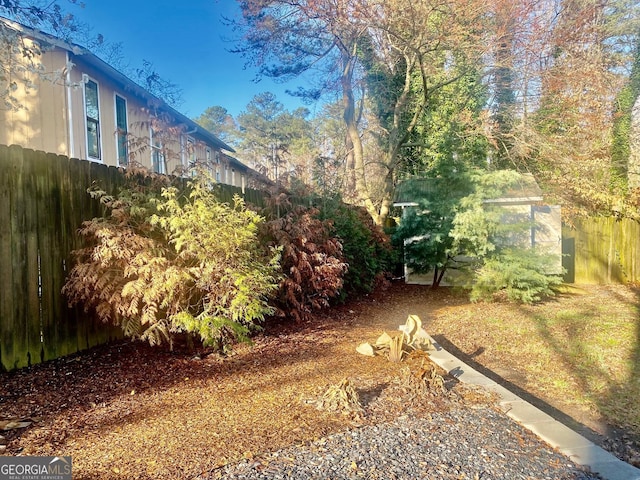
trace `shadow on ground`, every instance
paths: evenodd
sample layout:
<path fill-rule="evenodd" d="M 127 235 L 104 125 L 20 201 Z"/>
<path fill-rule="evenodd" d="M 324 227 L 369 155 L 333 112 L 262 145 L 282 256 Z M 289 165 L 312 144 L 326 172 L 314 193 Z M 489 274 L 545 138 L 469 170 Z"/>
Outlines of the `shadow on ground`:
<path fill-rule="evenodd" d="M 475 352 L 470 355 L 465 353 L 443 335 L 433 335 L 434 340 L 450 353 L 488 378 L 494 381 L 516 395 L 596 444 L 609 451 L 626 462 L 638 467 L 638 440 L 632 433 L 620 428 L 615 428 L 609 425 L 602 425 L 606 435 L 601 434 L 538 397 L 525 390 L 474 360 Z"/>

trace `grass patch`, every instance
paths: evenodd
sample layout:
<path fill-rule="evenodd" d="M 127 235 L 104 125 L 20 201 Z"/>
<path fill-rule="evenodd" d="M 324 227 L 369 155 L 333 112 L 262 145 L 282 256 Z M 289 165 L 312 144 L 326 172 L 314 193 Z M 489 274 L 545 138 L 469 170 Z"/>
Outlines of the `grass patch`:
<path fill-rule="evenodd" d="M 640 296 L 640 290 L 624 286 L 588 286 L 570 289 L 559 297 L 548 302 L 527 306 L 508 304 L 459 304 L 454 307 L 440 308 L 435 311 L 429 327 L 431 335 L 443 335 L 466 354 L 483 351 L 473 359 L 490 369 L 503 369 L 507 367 L 526 379 L 521 387 L 562 410 L 579 409 L 585 414 L 595 413 L 608 423 L 640 435 L 640 361 L 640 318 L 638 305 Z"/>

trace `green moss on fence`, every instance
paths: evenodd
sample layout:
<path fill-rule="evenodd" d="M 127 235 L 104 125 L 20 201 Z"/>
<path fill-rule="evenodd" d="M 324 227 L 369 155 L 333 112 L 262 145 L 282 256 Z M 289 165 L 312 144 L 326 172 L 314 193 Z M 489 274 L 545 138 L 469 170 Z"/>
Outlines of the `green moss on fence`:
<path fill-rule="evenodd" d="M 99 202 L 90 198 L 86 190 L 95 182 L 108 192 L 115 192 L 123 182 L 123 174 L 115 167 L 27 149 L 17 146 L 8 147 L 0 145 L 0 367 L 5 370 L 20 368 L 66 355 L 122 337 L 120 330 L 116 327 L 102 324 L 91 315 L 78 308 L 69 308 L 61 291 L 70 267 L 71 251 L 80 247 L 80 238 L 76 233 L 83 221 L 102 215 L 103 209 Z M 247 202 L 262 206 L 264 202 L 261 192 L 247 189 L 244 196 Z M 242 195 L 241 188 L 219 185 L 220 197 L 232 199 L 234 193 Z"/>

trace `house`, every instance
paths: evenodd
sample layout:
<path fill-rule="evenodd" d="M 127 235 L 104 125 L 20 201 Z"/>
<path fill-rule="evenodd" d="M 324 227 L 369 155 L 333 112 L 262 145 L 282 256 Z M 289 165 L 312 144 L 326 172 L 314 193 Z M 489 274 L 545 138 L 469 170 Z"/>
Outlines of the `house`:
<path fill-rule="evenodd" d="M 502 208 L 502 214 L 503 222 L 518 223 L 524 222 L 532 224 L 526 233 L 515 236 L 508 241 L 526 247 L 535 247 L 557 257 L 557 267 L 550 274 L 562 274 L 562 233 L 561 210 L 560 206 L 554 206 L 544 205 L 542 192 L 533 175 L 529 174 L 519 174 L 517 182 L 511 187 L 490 198 L 483 200 L 485 206 L 497 206 Z M 401 207 L 404 213 L 408 208 L 416 208 L 420 205 L 416 199 L 427 196 L 434 191 L 434 179 L 417 178 L 405 181 L 398 185 L 394 202 L 394 206 Z M 414 273 L 405 263 L 405 283 L 430 284 L 433 280 L 433 271 L 422 274 Z M 462 280 L 457 271 L 451 269 L 446 272 L 442 285 L 459 285 Z M 409 242 L 417 241 L 421 238 L 405 239 L 405 245 Z M 463 262 L 469 258 L 461 257 L 456 260 Z M 460 197 L 467 195 L 460 193 Z M 429 231 L 424 233 L 429 236 Z"/>
<path fill-rule="evenodd" d="M 261 183 L 261 176 L 230 155 L 235 151 L 211 133 L 138 85 L 85 48 L 0 17 L 0 27 L 4 37 L 13 35 L 11 42 L 20 45 L 11 51 L 13 57 L 1 59 L 8 74 L 0 74 L 0 91 L 5 91 L 5 108 L 0 107 L 0 144 L 10 145 L 15 144 L 28 148 L 125 168 L 134 161 L 158 173 L 189 175 L 196 164 L 204 165 L 218 182 L 243 188 Z M 15 61 L 13 69 L 7 65 Z"/>

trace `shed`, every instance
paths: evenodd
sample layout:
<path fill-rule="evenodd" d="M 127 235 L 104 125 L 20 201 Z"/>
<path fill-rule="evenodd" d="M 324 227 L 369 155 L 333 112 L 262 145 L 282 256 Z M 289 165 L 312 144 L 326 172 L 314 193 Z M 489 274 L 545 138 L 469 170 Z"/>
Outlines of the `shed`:
<path fill-rule="evenodd" d="M 519 179 L 516 185 L 502 192 L 498 196 L 484 200 L 484 204 L 505 207 L 505 217 L 525 219 L 534 222 L 529 234 L 525 241 L 525 246 L 538 248 L 557 256 L 556 268 L 549 274 L 560 274 L 562 270 L 562 252 L 561 207 L 557 205 L 552 206 L 544 204 L 542 191 L 532 174 L 519 174 Z M 394 206 L 402 208 L 404 213 L 407 209 L 419 207 L 418 199 L 434 192 L 437 179 L 425 178 L 413 178 L 400 183 L 397 187 L 394 202 Z M 404 270 L 405 282 L 415 284 L 432 284 L 433 271 L 422 274 L 413 273 L 405 263 Z M 461 280 L 455 271 L 447 271 L 441 285 L 453 285 L 460 284 Z M 418 237 L 405 240 L 405 244 L 414 241 L 420 241 Z M 450 193 L 455 194 L 457 187 L 452 185 Z M 461 198 L 465 193 L 458 192 Z M 423 235 L 429 235 L 428 231 Z"/>

